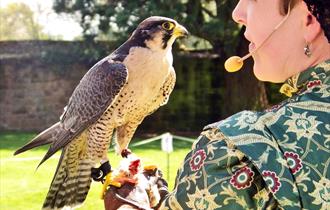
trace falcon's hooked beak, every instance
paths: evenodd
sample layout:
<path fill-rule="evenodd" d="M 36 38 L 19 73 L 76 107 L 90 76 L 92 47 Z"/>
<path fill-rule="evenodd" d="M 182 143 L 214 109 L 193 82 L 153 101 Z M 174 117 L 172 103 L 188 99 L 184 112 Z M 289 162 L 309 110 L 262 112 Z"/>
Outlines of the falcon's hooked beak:
<path fill-rule="evenodd" d="M 173 31 L 173 35 L 176 37 L 187 37 L 189 34 L 188 30 L 183 26 L 179 24 L 177 24 Z"/>

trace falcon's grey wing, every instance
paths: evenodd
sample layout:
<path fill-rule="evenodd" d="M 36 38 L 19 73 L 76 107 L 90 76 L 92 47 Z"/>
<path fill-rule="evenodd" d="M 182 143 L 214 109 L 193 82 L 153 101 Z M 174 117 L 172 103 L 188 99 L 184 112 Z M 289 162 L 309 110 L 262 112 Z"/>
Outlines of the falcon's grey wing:
<path fill-rule="evenodd" d="M 124 64 L 117 62 L 109 61 L 107 57 L 106 57 L 91 68 L 82 79 L 79 84 L 75 89 L 63 114 L 60 120 L 61 129 L 55 136 L 54 140 L 48 151 L 39 165 L 41 164 L 57 151 L 65 146 L 76 136 L 84 130 L 90 125 L 96 122 L 109 106 L 121 90 L 127 81 L 128 77 L 128 70 Z"/>

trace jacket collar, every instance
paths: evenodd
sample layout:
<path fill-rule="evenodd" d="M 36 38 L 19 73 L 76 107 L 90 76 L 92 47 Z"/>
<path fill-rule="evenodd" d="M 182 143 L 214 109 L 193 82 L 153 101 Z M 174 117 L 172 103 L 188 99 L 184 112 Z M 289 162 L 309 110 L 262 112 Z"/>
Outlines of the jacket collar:
<path fill-rule="evenodd" d="M 290 97 L 294 94 L 299 93 L 303 91 L 316 85 L 321 85 L 329 75 L 330 73 L 330 59 L 317 65 L 313 67 L 311 67 L 302 72 L 298 73 L 298 74 L 291 77 L 281 86 L 280 91 L 282 93 L 289 97 Z"/>

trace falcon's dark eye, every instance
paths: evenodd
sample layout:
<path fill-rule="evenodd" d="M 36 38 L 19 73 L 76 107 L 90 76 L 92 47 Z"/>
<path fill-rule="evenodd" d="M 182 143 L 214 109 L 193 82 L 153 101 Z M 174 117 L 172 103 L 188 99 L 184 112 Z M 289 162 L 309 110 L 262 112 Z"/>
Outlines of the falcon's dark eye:
<path fill-rule="evenodd" d="M 165 22 L 163 23 L 162 24 L 162 28 L 166 30 L 172 30 L 174 27 L 175 26 L 174 23 L 170 22 Z"/>

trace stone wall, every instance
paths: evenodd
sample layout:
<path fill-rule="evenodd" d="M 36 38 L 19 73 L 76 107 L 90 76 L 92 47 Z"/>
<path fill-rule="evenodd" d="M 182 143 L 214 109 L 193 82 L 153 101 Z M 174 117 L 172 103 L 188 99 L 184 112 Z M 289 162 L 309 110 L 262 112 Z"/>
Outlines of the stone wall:
<path fill-rule="evenodd" d="M 84 62 L 70 62 L 64 59 L 62 64 L 59 57 L 55 58 L 54 52 L 60 54 L 64 57 L 70 54 L 70 50 L 80 47 L 82 43 L 57 42 L 45 41 L 27 41 L 25 42 L 0 42 L 0 130 L 39 131 L 58 121 L 59 117 L 71 94 L 81 78 L 92 64 Z M 62 51 L 67 51 L 67 53 L 58 53 Z M 53 51 L 53 55 L 48 53 Z"/>

